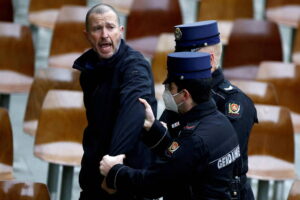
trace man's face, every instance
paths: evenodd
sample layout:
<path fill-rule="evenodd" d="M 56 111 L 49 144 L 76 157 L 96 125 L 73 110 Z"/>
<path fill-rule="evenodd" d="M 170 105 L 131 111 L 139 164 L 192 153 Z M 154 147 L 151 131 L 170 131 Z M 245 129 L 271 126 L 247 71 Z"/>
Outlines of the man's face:
<path fill-rule="evenodd" d="M 112 57 L 114 53 L 118 50 L 119 44 L 122 37 L 122 35 L 124 28 L 123 26 L 119 26 L 118 21 L 116 14 L 112 11 L 108 11 L 102 14 L 100 14 L 94 13 L 89 16 L 89 30 L 85 31 L 86 36 L 93 48 L 98 54 L 100 58 L 108 59 L 108 58 Z"/>

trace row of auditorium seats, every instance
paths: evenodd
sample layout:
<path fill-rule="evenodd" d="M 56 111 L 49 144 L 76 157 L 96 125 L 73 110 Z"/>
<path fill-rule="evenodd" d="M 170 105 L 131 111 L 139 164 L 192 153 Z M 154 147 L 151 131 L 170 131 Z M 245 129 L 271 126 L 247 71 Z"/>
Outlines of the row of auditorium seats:
<path fill-rule="evenodd" d="M 9 99 L 7 94 L 18 92 L 29 92 L 29 96 L 24 121 L 24 131 L 35 137 L 34 155 L 49 163 L 48 181 L 47 183 L 50 193 L 56 193 L 58 185 L 58 164 L 63 166 L 63 176 L 61 186 L 61 199 L 71 199 L 73 167 L 79 165 L 82 152 L 81 140 L 83 129 L 86 124 L 81 93 L 78 80 L 78 73 L 70 69 L 74 59 L 89 47 L 82 32 L 87 8 L 86 1 L 80 0 L 49 1 L 45 2 L 31 0 L 29 11 L 29 23 L 36 25 L 53 29 L 53 34 L 47 68 L 34 71 L 34 57 L 33 44 L 28 27 L 10 23 L 0 23 L 0 34 L 5 35 L 3 42 L 9 42 L 9 45 L 0 45 L 0 65 L 0 93 L 4 94 L 0 98 L 7 108 Z M 297 83 L 300 81 L 296 64 L 300 50 L 300 31 L 297 32 L 293 54 L 293 69 L 284 66 L 276 74 L 271 71 L 265 72 L 264 63 L 259 66 L 262 60 L 282 61 L 282 48 L 277 24 L 265 20 L 261 21 L 253 20 L 253 0 L 201 0 L 199 4 L 198 20 L 213 19 L 219 20 L 222 40 L 225 47 L 223 58 L 223 67 L 228 78 L 242 79 L 233 82 L 248 94 L 256 104 L 260 123 L 253 128 L 249 144 L 249 177 L 261 180 L 259 184 L 264 186 L 259 188 L 258 199 L 266 199 L 268 180 L 276 180 L 295 179 L 294 147 L 295 117 L 284 105 L 297 114 L 297 97 L 291 94 L 297 94 Z M 161 83 L 166 74 L 165 67 L 167 53 L 174 51 L 174 45 L 173 26 L 182 23 L 182 17 L 178 0 L 129 0 L 123 1 L 103 0 L 110 3 L 127 15 L 126 36 L 128 43 L 152 60 L 152 68 L 156 83 Z M 3 162 L 0 160 L 0 181 L 2 170 L 5 175 L 3 179 L 13 179 L 12 162 L 12 157 Z M 267 18 L 279 23 L 285 22 L 273 20 L 270 8 L 283 6 L 287 11 L 286 0 L 267 0 Z M 288 198 L 300 198 L 296 180 Z M 0 152 L 12 151 L 12 146 L 7 145 L 9 139 L 2 139 L 0 134 L 0 142 L 5 140 L 5 144 L 0 146 L 8 148 Z M 299 4 L 298 0 L 289 0 L 291 4 Z M 18 48 L 21 52 L 11 48 L 16 47 L 18 43 L 22 43 Z M 26 37 L 26 44 L 20 42 L 22 37 Z M 239 68 L 230 68 L 238 65 L 243 72 L 239 73 Z M 287 88 L 294 88 L 294 91 L 287 91 Z M 72 6 L 63 6 L 67 4 L 76 4 Z M 12 76 L 18 72 L 18 78 Z M 12 1 L 8 1 L 5 6 L 9 5 Z M 219 15 L 213 16 L 213 12 Z M 0 200 L 2 192 L 0 188 Z M 51 19 L 49 22 L 42 21 Z M 57 69 L 62 67 L 68 69 Z M 3 155 L 13 155 L 7 153 Z M 6 27 L 1 28 L 2 24 Z M 1 159 L 5 157 L 0 155 Z"/>

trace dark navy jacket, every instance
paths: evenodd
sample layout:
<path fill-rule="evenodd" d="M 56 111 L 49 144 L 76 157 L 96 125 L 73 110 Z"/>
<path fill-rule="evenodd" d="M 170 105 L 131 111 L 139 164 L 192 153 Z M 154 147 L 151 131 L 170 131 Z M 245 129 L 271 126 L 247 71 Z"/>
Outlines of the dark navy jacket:
<path fill-rule="evenodd" d="M 248 170 L 248 142 L 250 134 L 253 124 L 258 122 L 256 110 L 252 100 L 239 89 L 228 81 L 224 79 L 224 76 L 221 69 L 218 69 L 212 73 L 213 79 L 212 94 L 215 101 L 217 105 L 219 111 L 226 115 L 229 120 L 230 120 L 238 135 L 239 143 L 241 148 L 242 164 L 241 175 L 242 186 L 245 187 L 246 178 L 246 174 Z M 249 200 L 251 197 L 245 195 L 242 190 L 241 199 L 245 199 Z M 247 186 L 249 191 L 252 189 Z"/>
<path fill-rule="evenodd" d="M 187 183 L 190 187 L 192 199 L 203 199 L 207 200 L 218 199 L 230 199 L 232 193 L 231 186 L 237 161 L 240 156 L 238 140 L 234 130 L 232 126 L 226 117 L 218 111 L 214 102 L 211 100 L 196 106 L 191 110 L 183 115 L 180 120 L 176 125 L 181 128 L 176 138 L 172 138 L 167 131 L 157 120 L 149 131 L 143 137 L 144 141 L 153 151 L 164 152 L 165 156 L 146 170 L 133 169 L 125 165 L 115 165 L 109 172 L 107 179 L 107 185 L 120 191 L 126 191 L 144 195 L 151 198 L 155 198 L 173 192 L 177 185 L 181 183 Z M 173 200 L 183 200 L 180 196 L 171 198 Z M 166 150 L 162 151 L 163 147 Z"/>
<path fill-rule="evenodd" d="M 91 49 L 78 58 L 72 67 L 81 71 L 80 82 L 84 95 L 84 102 L 86 109 L 86 113 L 88 124 L 84 132 L 83 141 L 84 154 L 82 160 L 82 167 L 80 173 L 79 180 L 82 191 L 82 199 L 128 199 L 132 200 L 134 197 L 126 196 L 126 194 L 119 194 L 108 196 L 101 188 L 101 184 L 104 177 L 100 174 L 99 167 L 99 163 L 103 156 L 107 154 L 112 155 L 117 155 L 122 153 L 126 153 L 126 158 L 125 163 L 131 167 L 142 168 L 148 166 L 151 161 L 151 153 L 143 143 L 140 138 L 143 131 L 143 127 L 145 112 L 145 108 L 138 100 L 139 97 L 145 98 L 150 104 L 155 114 L 157 104 L 155 99 L 153 81 L 150 65 L 140 53 L 130 48 L 122 39 L 118 52 L 109 59 L 100 60 L 96 52 Z"/>

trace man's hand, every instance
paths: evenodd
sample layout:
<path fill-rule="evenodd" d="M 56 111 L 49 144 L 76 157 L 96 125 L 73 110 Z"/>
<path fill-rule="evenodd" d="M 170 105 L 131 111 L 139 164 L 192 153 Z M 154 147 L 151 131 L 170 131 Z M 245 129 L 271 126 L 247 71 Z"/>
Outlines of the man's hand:
<path fill-rule="evenodd" d="M 102 189 L 106 191 L 107 193 L 112 194 L 116 193 L 116 190 L 114 189 L 108 188 L 107 184 L 106 183 L 106 178 L 103 179 L 105 180 L 103 180 L 101 185 Z"/>
<path fill-rule="evenodd" d="M 113 156 L 105 155 L 100 162 L 100 171 L 103 176 L 107 176 L 108 173 L 113 166 L 117 164 L 123 164 L 123 160 L 125 157 L 125 155 L 123 154 L 119 154 L 121 155 Z"/>
<path fill-rule="evenodd" d="M 148 131 L 149 131 L 153 124 L 155 120 L 155 118 L 151 107 L 145 99 L 139 98 L 139 101 L 144 104 L 145 108 L 145 115 L 144 128 Z"/>

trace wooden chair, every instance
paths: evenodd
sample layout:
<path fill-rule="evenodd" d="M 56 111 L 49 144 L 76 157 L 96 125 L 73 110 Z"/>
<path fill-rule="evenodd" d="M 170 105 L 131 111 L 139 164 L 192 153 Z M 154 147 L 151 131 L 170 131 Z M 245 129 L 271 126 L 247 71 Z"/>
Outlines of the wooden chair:
<path fill-rule="evenodd" d="M 117 0 L 103 0 L 100 2 L 108 4 L 115 8 L 118 12 L 124 14 L 122 15 L 128 16 L 131 10 L 132 4 L 133 4 L 133 0 L 121 0 L 123 1 Z"/>
<path fill-rule="evenodd" d="M 24 117 L 23 128 L 24 132 L 30 135 L 35 136 L 38 125 L 38 121 L 40 114 L 43 102 L 48 91 L 52 89 L 80 90 L 81 88 L 79 82 L 79 71 L 71 69 L 51 68 L 45 68 L 37 71 L 32 85 L 30 90 Z"/>
<path fill-rule="evenodd" d="M 239 19 L 234 22 L 233 29 L 229 39 L 229 43 L 226 47 L 223 58 L 223 62 L 222 66 L 224 70 L 224 74 L 226 78 L 231 79 L 236 79 L 253 80 L 255 79 L 260 62 L 266 60 L 282 61 L 283 57 L 282 52 L 281 40 L 278 28 L 276 24 L 271 22 L 266 21 L 243 19 Z"/>
<path fill-rule="evenodd" d="M 198 10 L 198 21 L 207 20 L 217 20 L 219 28 L 222 44 L 228 44 L 228 39 L 232 30 L 233 21 L 240 18 L 254 18 L 253 5 L 252 0 L 201 0 Z"/>
<path fill-rule="evenodd" d="M 289 110 L 285 107 L 257 104 L 256 105 L 259 123 L 254 125 L 250 135 L 248 147 L 248 162 L 249 166 L 248 177 L 252 178 L 259 179 L 257 199 L 267 199 L 268 191 L 268 181 L 273 180 L 275 181 L 275 186 L 277 186 L 285 180 L 296 178 L 296 174 L 294 162 L 294 134 L 293 127 Z"/>
<path fill-rule="evenodd" d="M 182 19 L 179 2 L 178 0 L 151 0 L 153 1 L 145 0 L 134 0 L 132 6 L 130 14 L 128 15 L 126 29 L 126 39 L 127 43 L 135 49 L 141 51 L 145 57 L 152 58 L 158 41 L 158 37 L 161 33 L 166 32 L 173 33 L 174 26 L 182 23 Z"/>
<path fill-rule="evenodd" d="M 257 81 L 263 81 L 272 83 L 275 87 L 276 91 L 278 91 L 278 95 L 279 105 L 288 107 L 291 111 L 292 119 L 295 133 L 300 133 L 300 107 L 298 97 L 300 90 L 299 86 L 300 82 L 300 66 L 295 66 L 297 65 L 291 63 L 271 62 L 262 62 L 259 68 L 257 76 Z"/>
<path fill-rule="evenodd" d="M 8 108 L 9 104 L 9 94 L 14 93 L 28 92 L 30 88 L 33 79 L 34 71 L 34 49 L 31 32 L 29 27 L 18 24 L 2 22 L 0 22 L 0 83 L 0 105 L 4 106 Z"/>
<path fill-rule="evenodd" d="M 258 81 L 238 80 L 234 80 L 230 82 L 236 86 L 244 92 L 247 96 L 251 98 L 254 103 L 259 104 L 278 105 L 278 98 L 277 93 L 273 84 L 271 83 L 264 82 Z"/>
<path fill-rule="evenodd" d="M 0 181 L 13 179 L 13 140 L 12 129 L 9 117 L 8 111 L 5 109 L 0 107 Z"/>
<path fill-rule="evenodd" d="M 13 18 L 14 14 L 13 9 L 12 0 L 1 0 L 0 3 L 0 21 L 13 22 Z"/>
<path fill-rule="evenodd" d="M 82 6 L 64 6 L 59 10 L 59 14 L 54 28 L 52 38 L 49 59 L 48 58 L 49 63 L 48 67 L 56 67 L 71 68 L 76 58 L 78 58 L 86 49 L 91 48 L 89 44 L 82 31 L 85 29 L 85 16 L 89 8 Z"/>
<path fill-rule="evenodd" d="M 13 181 L 0 181 L 0 199 L 5 200 L 50 200 L 50 198 L 48 190 L 46 185 L 42 183 L 27 182 Z"/>
<path fill-rule="evenodd" d="M 300 180 L 295 180 L 293 183 L 288 196 L 288 200 L 300 200 Z"/>
<path fill-rule="evenodd" d="M 267 0 L 266 3 L 266 17 L 267 19 L 276 23 L 281 24 L 295 28 L 297 28 L 299 19 L 300 19 L 300 1 L 298 0 Z"/>
<path fill-rule="evenodd" d="M 158 84 L 162 84 L 165 79 L 167 75 L 167 55 L 175 51 L 175 38 L 173 33 L 161 33 L 159 37 L 157 45 L 152 61 L 152 70 L 153 74 L 154 82 Z"/>
<path fill-rule="evenodd" d="M 83 102 L 83 95 L 81 91 L 58 90 L 50 90 L 47 94 L 43 103 L 42 109 L 40 114 L 37 132 L 35 137 L 34 152 L 35 156 L 49 163 L 48 180 L 48 186 L 51 194 L 56 192 L 58 180 L 58 169 L 59 165 L 63 166 L 61 189 L 61 195 L 60 199 L 71 199 L 72 189 L 72 183 L 74 167 L 80 165 L 81 159 L 83 154 L 82 139 L 83 131 L 87 124 Z"/>
<path fill-rule="evenodd" d="M 295 37 L 293 50 L 292 55 L 292 62 L 296 64 L 296 65 L 300 65 L 300 22 L 298 25 L 297 31 Z"/>
<path fill-rule="evenodd" d="M 35 0 L 31 0 L 30 3 L 29 10 L 28 19 L 30 23 L 36 26 L 41 27 L 52 29 L 53 29 L 57 18 L 60 7 L 64 6 L 65 5 L 80 5 L 85 6 L 86 4 L 86 0 L 55 0 L 47 1 Z"/>

